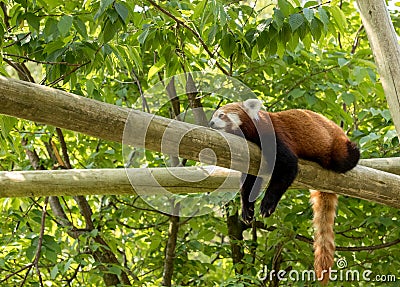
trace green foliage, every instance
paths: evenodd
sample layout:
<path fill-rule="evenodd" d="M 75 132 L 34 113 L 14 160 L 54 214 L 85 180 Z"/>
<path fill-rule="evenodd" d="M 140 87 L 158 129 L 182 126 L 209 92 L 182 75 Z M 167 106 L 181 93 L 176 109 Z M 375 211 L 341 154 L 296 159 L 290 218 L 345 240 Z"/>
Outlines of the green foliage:
<path fill-rule="evenodd" d="M 0 14 L 0 74 L 10 77 L 28 79 L 80 95 L 120 106 L 142 108 L 140 90 L 146 91 L 160 80 L 179 73 L 203 70 L 229 74 L 248 85 L 272 112 L 292 108 L 308 108 L 323 114 L 340 124 L 360 146 L 364 158 L 400 156 L 399 144 L 373 59 L 359 15 L 352 2 L 338 1 L 258 1 L 229 1 L 207 0 L 160 1 L 153 5 L 151 1 L 96 0 L 82 1 L 30 1 L 0 1 L 4 8 Z M 45 223 L 43 241 L 39 242 L 44 199 L 19 198 L 1 199 L 0 254 L 0 281 L 3 286 L 38 286 L 42 281 L 47 286 L 104 286 L 104 275 L 127 273 L 134 286 L 160 286 L 165 255 L 164 250 L 168 236 L 168 217 L 153 210 L 139 199 L 126 196 L 95 196 L 86 198 L 92 210 L 93 228 L 89 230 L 80 209 L 72 197 L 61 198 L 61 204 L 75 230 L 62 224 L 50 207 Z M 274 215 L 263 221 L 267 229 L 259 229 L 254 261 L 251 251 L 254 245 L 250 229 L 244 232 L 245 272 L 241 275 L 234 272 L 226 222 L 226 208 L 221 207 L 221 215 L 212 214 L 187 220 L 182 219 L 177 242 L 173 281 L 175 286 L 266 286 L 256 275 L 264 266 L 286 270 L 311 270 L 313 263 L 312 246 L 298 237 L 312 238 L 311 217 L 308 191 L 290 191 L 284 197 Z M 43 169 L 58 169 L 63 163 L 54 156 L 61 153 L 64 139 L 72 168 L 120 168 L 124 167 L 121 144 L 104 141 L 69 131 L 63 131 L 63 140 L 53 127 L 0 115 L 0 169 L 4 171 L 36 169 L 25 150 L 36 151 Z M 400 215 L 398 210 L 353 198 L 341 197 L 336 226 L 336 243 L 342 248 L 378 245 L 396 240 L 400 231 L 396 223 Z M 398 245 L 367 251 L 338 251 L 335 258 L 345 258 L 349 269 L 363 271 L 370 268 L 374 275 L 398 274 L 400 249 Z M 164 155 L 138 149 L 132 166 L 165 167 Z M 102 237 L 120 264 L 103 264 L 94 254 L 105 247 L 97 240 Z M 169 105 L 160 106 L 160 101 L 169 101 L 150 96 L 147 100 L 151 112 L 170 118 L 171 110 Z M 213 95 L 202 99 L 204 107 L 215 108 L 221 99 Z M 41 282 L 34 269 L 22 269 L 34 261 L 40 246 L 39 266 Z M 307 282 L 281 282 L 280 286 L 315 286 Z M 399 32 L 399 12 L 392 12 L 395 29 Z M 381 286 L 380 282 L 358 282 L 358 286 Z M 188 99 L 180 98 L 182 111 L 188 107 Z M 340 286 L 353 286 L 355 282 L 340 282 Z M 78 232 L 79 236 L 74 237 L 72 231 Z"/>

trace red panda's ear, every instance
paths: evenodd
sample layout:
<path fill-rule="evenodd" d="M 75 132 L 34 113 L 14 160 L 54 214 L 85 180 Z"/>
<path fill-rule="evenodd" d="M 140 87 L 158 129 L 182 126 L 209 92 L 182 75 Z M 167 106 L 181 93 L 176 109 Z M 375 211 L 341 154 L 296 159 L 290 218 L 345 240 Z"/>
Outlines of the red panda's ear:
<path fill-rule="evenodd" d="M 258 113 L 260 110 L 262 106 L 262 101 L 261 101 L 257 99 L 249 99 L 245 101 L 244 100 L 243 105 L 250 118 L 254 119 L 258 119 Z"/>

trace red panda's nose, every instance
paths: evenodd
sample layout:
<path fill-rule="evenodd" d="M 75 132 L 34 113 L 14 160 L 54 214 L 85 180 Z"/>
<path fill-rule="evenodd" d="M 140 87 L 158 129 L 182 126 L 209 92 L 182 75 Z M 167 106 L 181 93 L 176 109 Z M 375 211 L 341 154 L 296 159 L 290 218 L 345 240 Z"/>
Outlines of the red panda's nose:
<path fill-rule="evenodd" d="M 213 120 L 211 120 L 208 125 L 208 126 L 212 128 L 214 125 L 215 124 Z"/>

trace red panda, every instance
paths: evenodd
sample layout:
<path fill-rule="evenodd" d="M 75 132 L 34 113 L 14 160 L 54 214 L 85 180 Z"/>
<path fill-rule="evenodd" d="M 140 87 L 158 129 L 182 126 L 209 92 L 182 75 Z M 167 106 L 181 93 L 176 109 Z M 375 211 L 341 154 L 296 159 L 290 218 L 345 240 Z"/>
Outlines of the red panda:
<path fill-rule="evenodd" d="M 221 107 L 214 113 L 209 125 L 212 128 L 239 135 L 256 144 L 261 148 L 264 155 L 266 148 L 261 146 L 261 141 L 266 137 L 270 137 L 271 133 L 275 133 L 276 147 L 276 160 L 270 181 L 261 203 L 260 211 L 262 216 L 268 217 L 274 212 L 279 201 L 284 193 L 294 181 L 298 171 L 298 158 L 313 161 L 319 164 L 324 168 L 339 173 L 343 173 L 352 169 L 357 165 L 360 155 L 357 145 L 350 141 L 341 128 L 332 121 L 319 114 L 308 110 L 294 109 L 273 113 L 260 110 L 262 106 L 262 102 L 256 99 L 251 99 L 238 103 L 231 103 Z M 333 228 L 338 195 L 316 191 L 311 191 L 311 201 L 314 215 L 313 224 L 315 231 L 314 247 L 315 267 L 316 274 L 324 285 L 329 281 L 329 269 L 333 267 L 335 249 Z M 260 178 L 254 175 L 242 174 L 241 192 L 242 212 L 242 217 L 245 222 L 250 222 L 254 216 L 254 200 L 249 200 L 250 193 L 256 189 L 259 194 L 261 187 Z"/>

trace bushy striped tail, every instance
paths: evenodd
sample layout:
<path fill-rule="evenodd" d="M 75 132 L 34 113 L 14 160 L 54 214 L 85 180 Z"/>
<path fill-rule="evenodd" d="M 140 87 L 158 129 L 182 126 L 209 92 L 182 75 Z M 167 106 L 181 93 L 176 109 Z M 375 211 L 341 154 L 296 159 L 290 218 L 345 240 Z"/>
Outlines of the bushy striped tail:
<path fill-rule="evenodd" d="M 332 193 L 327 193 L 313 190 L 309 192 L 311 196 L 310 202 L 311 200 L 314 216 L 313 222 L 314 230 L 314 267 L 318 280 L 324 285 L 328 283 L 329 279 L 329 270 L 333 267 L 334 261 L 335 244 L 334 243 L 334 233 L 333 229 L 338 199 L 337 195 Z"/>

